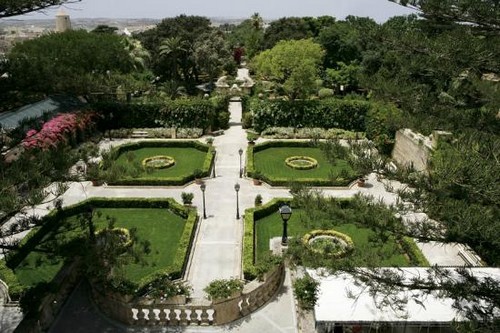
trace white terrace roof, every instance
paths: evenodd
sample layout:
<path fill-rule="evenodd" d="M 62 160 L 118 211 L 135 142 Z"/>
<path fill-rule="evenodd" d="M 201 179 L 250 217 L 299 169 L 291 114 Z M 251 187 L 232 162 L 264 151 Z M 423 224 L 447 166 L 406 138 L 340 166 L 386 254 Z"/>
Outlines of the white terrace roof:
<path fill-rule="evenodd" d="M 406 323 L 426 323 L 433 322 L 437 324 L 463 319 L 452 306 L 453 300 L 446 298 L 438 298 L 432 295 L 425 295 L 421 299 L 423 306 L 419 304 L 409 296 L 406 310 L 402 312 L 397 312 L 389 307 L 379 309 L 374 298 L 370 295 L 366 285 L 355 285 L 353 276 L 345 273 L 336 275 L 320 276 L 317 271 L 307 269 L 308 273 L 316 280 L 320 282 L 319 298 L 315 307 L 315 315 L 317 323 L 364 323 L 379 322 Z M 491 276 L 500 282 L 500 268 L 469 268 L 475 276 L 482 277 Z M 409 278 L 418 276 L 423 277 L 427 276 L 427 268 L 402 268 L 403 274 Z M 410 294 L 402 292 L 398 296 L 405 296 Z M 353 295 L 357 297 L 348 297 Z"/>

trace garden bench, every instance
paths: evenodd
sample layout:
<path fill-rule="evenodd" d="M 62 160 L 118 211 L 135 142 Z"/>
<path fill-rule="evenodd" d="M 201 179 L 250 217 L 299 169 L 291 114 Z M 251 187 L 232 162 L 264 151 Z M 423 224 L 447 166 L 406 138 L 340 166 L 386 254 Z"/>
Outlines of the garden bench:
<path fill-rule="evenodd" d="M 149 137 L 149 136 L 148 132 L 144 131 L 134 131 L 131 136 L 133 138 L 145 138 Z"/>

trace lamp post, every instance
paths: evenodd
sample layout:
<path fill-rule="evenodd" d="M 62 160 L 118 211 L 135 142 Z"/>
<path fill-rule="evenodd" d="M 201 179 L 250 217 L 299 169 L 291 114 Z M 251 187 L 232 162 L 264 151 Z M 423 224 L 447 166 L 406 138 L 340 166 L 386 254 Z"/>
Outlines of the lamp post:
<path fill-rule="evenodd" d="M 292 209 L 287 205 L 283 205 L 279 208 L 279 212 L 283 221 L 283 231 L 281 245 L 283 246 L 287 246 L 288 242 L 287 233 L 287 223 L 290 218 L 292 214 Z"/>
<path fill-rule="evenodd" d="M 210 153 L 212 153 L 213 167 L 213 178 L 216 178 L 216 173 L 215 164 L 216 160 L 215 162 L 216 153 L 215 149 Z"/>
<path fill-rule="evenodd" d="M 239 198 L 238 193 L 240 189 L 240 186 L 237 182 L 234 186 L 234 188 L 236 192 L 236 218 L 239 219 L 240 219 L 239 210 Z"/>
<path fill-rule="evenodd" d="M 243 150 L 241 147 L 238 151 L 239 157 L 239 177 L 242 178 L 242 172 L 243 174 L 242 167 L 242 158 Z"/>
<path fill-rule="evenodd" d="M 205 196 L 206 184 L 205 185 L 204 183 L 200 185 L 200 188 L 202 192 L 203 204 L 203 218 L 207 220 L 206 211 Z"/>

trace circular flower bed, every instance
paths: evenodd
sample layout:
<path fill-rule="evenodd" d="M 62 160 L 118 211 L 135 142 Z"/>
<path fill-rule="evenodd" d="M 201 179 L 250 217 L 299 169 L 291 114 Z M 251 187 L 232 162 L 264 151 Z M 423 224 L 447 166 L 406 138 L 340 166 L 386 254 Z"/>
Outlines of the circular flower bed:
<path fill-rule="evenodd" d="M 158 169 L 163 169 L 168 168 L 174 165 L 176 161 L 172 157 L 164 155 L 156 155 L 158 156 L 154 156 L 146 158 L 142 161 L 142 165 L 145 167 L 153 168 Z"/>
<path fill-rule="evenodd" d="M 354 243 L 350 237 L 334 230 L 316 230 L 306 234 L 303 238 L 303 242 L 311 251 L 322 255 L 326 255 L 330 257 L 339 258 L 343 257 L 349 253 L 354 249 Z"/>
<path fill-rule="evenodd" d="M 288 166 L 294 169 L 301 170 L 307 170 L 312 169 L 318 166 L 318 164 L 317 160 L 311 157 L 305 156 L 292 156 L 287 158 L 286 157 L 285 164 Z"/>
<path fill-rule="evenodd" d="M 101 250 L 118 249 L 118 252 L 125 250 L 132 245 L 133 241 L 130 235 L 129 230 L 124 228 L 116 228 L 110 229 L 106 228 L 96 232 L 96 238 L 97 244 Z"/>

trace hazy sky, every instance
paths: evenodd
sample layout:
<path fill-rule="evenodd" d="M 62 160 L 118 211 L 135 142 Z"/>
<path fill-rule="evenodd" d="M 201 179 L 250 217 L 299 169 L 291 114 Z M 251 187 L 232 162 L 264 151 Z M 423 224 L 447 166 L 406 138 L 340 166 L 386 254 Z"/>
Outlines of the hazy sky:
<path fill-rule="evenodd" d="M 180 14 L 197 15 L 212 17 L 247 18 L 257 11 L 263 18 L 278 18 L 288 16 L 313 16 L 328 15 L 341 19 L 348 15 L 363 16 L 369 16 L 377 21 L 382 22 L 393 16 L 407 14 L 413 12 L 408 9 L 386 0 L 256 0 L 243 1 L 233 0 L 180 0 L 176 1 L 168 0 L 82 0 L 81 2 L 64 6 L 64 10 L 73 18 L 96 18 L 100 17 L 113 18 L 162 18 L 176 16 Z M 48 10 L 43 13 L 30 14 L 17 18 L 21 19 L 28 18 L 53 18 L 58 9 Z"/>

